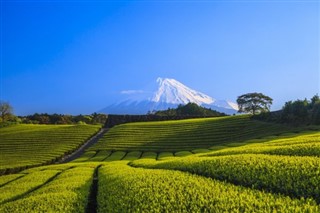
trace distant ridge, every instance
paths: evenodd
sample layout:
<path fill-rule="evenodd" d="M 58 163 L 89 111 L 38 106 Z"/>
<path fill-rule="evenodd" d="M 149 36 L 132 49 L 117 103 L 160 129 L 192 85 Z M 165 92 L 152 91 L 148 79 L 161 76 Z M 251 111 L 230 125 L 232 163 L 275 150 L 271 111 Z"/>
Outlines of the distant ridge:
<path fill-rule="evenodd" d="M 157 89 L 151 93 L 141 94 L 144 91 L 139 91 L 139 94 L 132 93 L 128 99 L 110 105 L 100 111 L 100 112 L 108 114 L 145 114 L 149 112 L 161 110 L 165 110 L 169 108 L 176 108 L 179 104 L 185 105 L 189 103 L 195 103 L 200 106 L 202 106 L 224 113 L 228 114 L 232 114 L 237 112 L 238 108 L 237 104 L 229 101 L 223 100 L 217 100 L 205 94 L 190 88 L 178 81 L 174 79 L 166 78 L 157 78 L 156 83 Z"/>

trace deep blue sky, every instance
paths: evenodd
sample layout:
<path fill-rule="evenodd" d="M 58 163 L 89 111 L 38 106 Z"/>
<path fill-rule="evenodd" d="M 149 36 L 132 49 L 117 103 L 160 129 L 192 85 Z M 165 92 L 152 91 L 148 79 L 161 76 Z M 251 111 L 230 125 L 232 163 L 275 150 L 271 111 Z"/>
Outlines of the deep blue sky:
<path fill-rule="evenodd" d="M 125 1 L 119 2 L 95 1 L 1 1 L 1 100 L 9 101 L 13 105 L 16 114 L 28 114 L 36 112 L 83 114 L 96 111 L 123 97 L 120 92 L 124 90 L 138 90 L 160 77 L 174 78 L 192 88 L 205 93 L 217 99 L 236 100 L 237 96 L 249 92 L 262 92 L 274 98 L 274 109 L 279 109 L 287 100 L 310 98 L 315 94 L 320 92 L 319 42 L 320 6 L 318 1 L 188 1 Z"/>

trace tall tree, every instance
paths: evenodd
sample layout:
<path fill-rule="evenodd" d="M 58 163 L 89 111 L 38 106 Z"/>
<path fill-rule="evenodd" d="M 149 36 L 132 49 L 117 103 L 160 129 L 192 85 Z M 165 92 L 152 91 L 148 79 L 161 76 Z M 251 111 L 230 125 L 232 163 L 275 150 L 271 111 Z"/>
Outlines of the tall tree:
<path fill-rule="evenodd" d="M 241 95 L 237 98 L 237 102 L 239 107 L 239 111 L 240 113 L 242 112 L 254 114 L 258 114 L 262 112 L 268 112 L 270 109 L 270 107 L 272 104 L 273 99 L 261 93 L 249 93 Z"/>
<path fill-rule="evenodd" d="M 12 107 L 8 102 L 0 101 L 0 113 L 2 121 L 3 122 L 7 121 L 12 115 L 13 111 L 13 108 Z"/>

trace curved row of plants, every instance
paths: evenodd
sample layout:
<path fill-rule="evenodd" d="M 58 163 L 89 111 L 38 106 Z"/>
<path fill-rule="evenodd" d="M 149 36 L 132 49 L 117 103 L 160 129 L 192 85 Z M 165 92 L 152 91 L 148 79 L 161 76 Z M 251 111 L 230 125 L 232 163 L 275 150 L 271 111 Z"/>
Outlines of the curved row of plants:
<path fill-rule="evenodd" d="M 276 193 L 281 193 L 290 196 L 299 198 L 301 197 L 312 198 L 320 203 L 320 159 L 316 157 L 303 157 L 281 156 L 277 156 L 257 154 L 245 154 L 238 155 L 211 157 L 189 157 L 162 162 L 157 161 L 143 160 L 132 162 L 131 165 L 137 167 L 160 169 L 164 169 L 184 171 L 215 179 L 253 188 Z"/>
<path fill-rule="evenodd" d="M 283 195 L 269 193 L 223 182 L 213 179 L 178 171 L 155 169 L 133 168 L 121 163 L 110 163 L 103 166 L 99 171 L 98 210 L 98 212 L 315 212 L 319 211 L 319 207 L 315 201 L 311 199 L 293 199 Z"/>
<path fill-rule="evenodd" d="M 88 125 L 14 125 L 12 126 L 4 127 L 0 129 L 0 148 L 1 152 L 0 163 L 0 174 L 12 173 L 26 168 L 53 163 L 54 162 L 77 149 L 100 129 L 100 126 Z"/>
<path fill-rule="evenodd" d="M 91 164 L 83 165 L 79 165 L 70 168 L 69 164 L 65 164 L 61 167 L 50 166 L 42 167 L 38 167 L 36 170 L 25 171 L 29 173 L 18 179 L 11 182 L 0 188 L 0 204 L 1 202 L 0 212 L 64 212 L 85 212 L 86 210 L 94 170 L 97 165 Z M 1 176 L 0 181 L 5 177 L 7 176 Z M 15 175 L 8 175 L 9 177 Z"/>
<path fill-rule="evenodd" d="M 247 115 L 243 116 L 232 116 L 215 118 L 193 119 L 174 121 L 150 122 L 145 122 L 129 123 L 113 127 L 110 131 L 101 138 L 99 142 L 90 148 L 89 151 L 106 150 L 137 151 L 152 151 L 157 152 L 168 151 L 172 152 L 181 151 L 190 151 L 196 149 L 207 148 L 219 145 L 224 145 L 230 143 L 241 143 L 247 140 L 255 138 L 260 138 L 272 135 L 278 135 L 287 132 L 298 130 L 291 127 L 252 120 Z"/>

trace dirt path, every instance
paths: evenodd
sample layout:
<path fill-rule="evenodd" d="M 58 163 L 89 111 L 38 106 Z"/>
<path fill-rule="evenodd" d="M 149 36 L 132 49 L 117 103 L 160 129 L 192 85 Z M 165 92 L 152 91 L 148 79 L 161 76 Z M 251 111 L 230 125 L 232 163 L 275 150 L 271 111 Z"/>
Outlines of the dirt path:
<path fill-rule="evenodd" d="M 85 150 L 96 143 L 109 129 L 110 128 L 102 128 L 97 134 L 92 137 L 86 142 L 78 149 L 74 152 L 69 155 L 66 156 L 59 161 L 59 163 L 66 163 L 71 161 L 79 157 L 83 154 Z"/>

